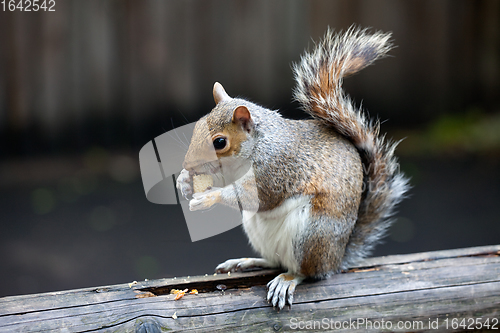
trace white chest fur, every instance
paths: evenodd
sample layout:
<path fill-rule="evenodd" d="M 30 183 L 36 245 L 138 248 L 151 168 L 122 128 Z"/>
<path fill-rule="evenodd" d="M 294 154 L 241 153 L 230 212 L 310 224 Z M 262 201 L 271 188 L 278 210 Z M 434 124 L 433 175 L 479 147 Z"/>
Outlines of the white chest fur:
<path fill-rule="evenodd" d="M 294 244 L 297 240 L 298 235 L 302 234 L 308 222 L 310 213 L 310 196 L 300 196 L 287 199 L 279 206 L 272 210 L 264 212 L 252 213 L 243 211 L 243 226 L 251 244 L 255 250 L 261 254 L 263 258 L 274 264 L 279 265 L 293 272 L 299 272 L 299 263 L 294 254 Z"/>

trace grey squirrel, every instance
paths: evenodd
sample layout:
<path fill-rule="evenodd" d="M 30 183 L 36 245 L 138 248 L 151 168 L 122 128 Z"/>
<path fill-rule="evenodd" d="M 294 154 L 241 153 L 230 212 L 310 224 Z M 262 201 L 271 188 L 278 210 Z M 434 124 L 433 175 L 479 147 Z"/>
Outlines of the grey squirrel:
<path fill-rule="evenodd" d="M 293 68 L 297 85 L 293 96 L 313 119 L 305 120 L 284 119 L 277 111 L 269 110 L 243 99 L 231 98 L 219 83 L 215 83 L 213 90 L 216 107 L 197 122 L 181 173 L 177 180 L 177 187 L 186 198 L 191 197 L 190 210 L 205 210 L 218 203 L 240 209 L 243 202 L 243 228 L 252 246 L 263 258 L 229 259 L 215 268 L 219 273 L 256 267 L 267 268 L 284 268 L 288 272 L 280 274 L 268 284 L 267 300 L 279 309 L 292 304 L 295 287 L 306 278 L 320 279 L 350 267 L 368 255 L 390 225 L 395 206 L 401 201 L 408 188 L 408 181 L 400 172 L 394 153 L 397 143 L 385 142 L 384 137 L 379 135 L 379 123 L 368 120 L 362 111 L 355 107 L 341 87 L 343 78 L 357 72 L 383 56 L 391 49 L 390 33 L 368 33 L 366 29 L 351 28 L 344 33 L 334 34 L 330 29 L 310 54 L 306 52 Z M 253 169 L 253 177 L 241 176 L 225 186 L 193 194 L 192 177 L 200 173 L 219 175 L 223 163 L 226 173 L 237 174 L 244 161 L 249 162 Z M 207 158 L 209 149 L 215 150 L 217 160 L 211 161 Z M 246 207 L 255 211 L 249 215 Z"/>

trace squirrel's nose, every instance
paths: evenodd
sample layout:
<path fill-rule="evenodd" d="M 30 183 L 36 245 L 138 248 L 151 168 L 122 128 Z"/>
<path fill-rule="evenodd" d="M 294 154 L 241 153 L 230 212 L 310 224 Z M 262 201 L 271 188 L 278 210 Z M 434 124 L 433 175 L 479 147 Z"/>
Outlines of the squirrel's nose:
<path fill-rule="evenodd" d="M 184 169 L 190 172 L 190 174 L 194 173 L 197 166 L 199 166 L 203 163 L 200 163 L 200 161 L 194 161 L 190 162 L 185 160 L 182 165 Z"/>
<path fill-rule="evenodd" d="M 187 163 L 185 160 L 182 165 L 184 169 L 189 170 L 187 171 L 192 171 L 193 167 L 194 166 L 190 163 Z"/>

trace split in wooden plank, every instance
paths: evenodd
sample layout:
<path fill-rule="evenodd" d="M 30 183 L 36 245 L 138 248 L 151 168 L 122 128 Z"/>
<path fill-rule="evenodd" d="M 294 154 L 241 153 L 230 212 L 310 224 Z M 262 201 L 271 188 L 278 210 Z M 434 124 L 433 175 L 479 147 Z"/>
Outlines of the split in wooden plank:
<path fill-rule="evenodd" d="M 418 327 L 388 328 L 392 331 L 427 331 L 433 323 L 443 330 L 453 319 L 475 319 L 488 320 L 491 327 L 500 316 L 500 245 L 475 248 L 373 258 L 343 274 L 337 274 L 326 280 L 299 285 L 296 289 L 293 308 L 275 312 L 265 300 L 265 284 L 279 272 L 272 270 L 225 274 L 146 281 L 136 283 L 25 296 L 5 297 L 0 299 L 0 332 L 30 332 L 59 329 L 66 329 L 73 332 L 106 331 L 118 331 L 129 332 L 170 329 L 178 331 L 223 331 L 286 330 L 308 325 L 323 325 L 320 329 L 338 329 L 334 325 L 349 323 L 373 325 L 405 323 L 415 323 Z M 173 289 L 199 289 L 199 295 L 187 295 L 177 302 L 169 292 Z M 361 331 L 371 327 L 359 326 Z"/>

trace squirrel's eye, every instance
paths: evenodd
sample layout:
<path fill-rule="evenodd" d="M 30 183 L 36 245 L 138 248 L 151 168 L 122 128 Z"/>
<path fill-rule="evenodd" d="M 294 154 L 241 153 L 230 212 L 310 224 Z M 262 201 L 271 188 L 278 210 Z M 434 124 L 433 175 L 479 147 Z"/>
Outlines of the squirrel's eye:
<path fill-rule="evenodd" d="M 225 138 L 221 137 L 220 137 L 213 140 L 213 145 L 216 150 L 220 150 L 226 147 L 227 142 Z"/>

